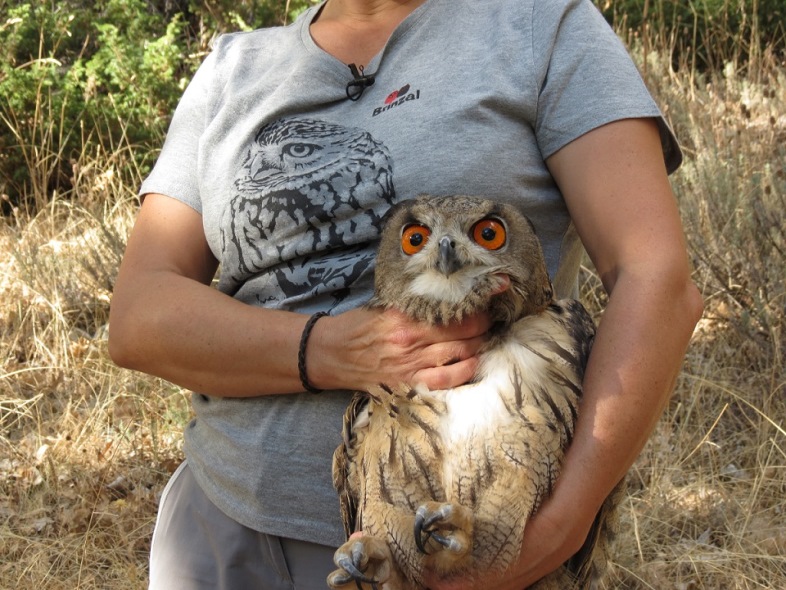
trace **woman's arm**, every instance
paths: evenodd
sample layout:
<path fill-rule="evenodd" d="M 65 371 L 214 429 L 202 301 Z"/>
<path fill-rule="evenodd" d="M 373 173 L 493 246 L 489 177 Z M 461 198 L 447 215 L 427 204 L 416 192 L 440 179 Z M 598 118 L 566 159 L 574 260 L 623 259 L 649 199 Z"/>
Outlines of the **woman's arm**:
<path fill-rule="evenodd" d="M 249 306 L 209 287 L 218 265 L 205 240 L 201 215 L 188 206 L 163 195 L 149 194 L 144 201 L 129 240 L 113 294 L 110 318 L 110 354 L 118 365 L 152 374 L 198 392 L 220 396 L 252 396 L 303 391 L 298 375 L 297 358 L 300 336 L 308 318 L 304 315 Z M 486 317 L 469 318 L 460 325 L 433 328 L 417 325 L 398 313 L 360 310 L 318 320 L 309 341 L 307 352 L 309 380 L 316 387 L 357 389 L 379 383 L 422 382 L 435 388 L 459 385 L 471 379 L 477 365 L 476 354 L 490 325 Z"/>
<path fill-rule="evenodd" d="M 584 394 L 577 429 L 554 495 L 535 517 L 525 539 L 522 554 L 531 571 L 527 585 L 556 567 L 580 547 L 603 500 L 631 467 L 655 427 L 669 399 L 693 330 L 703 311 L 703 301 L 691 278 L 685 241 L 675 199 L 666 176 L 657 126 L 653 120 L 626 120 L 604 126 L 575 141 L 549 159 L 548 164 L 561 189 L 579 233 L 609 295 L 584 378 Z"/>
<path fill-rule="evenodd" d="M 519 564 L 494 588 L 521 590 L 555 569 L 580 548 L 602 502 L 634 462 L 654 428 L 668 400 L 695 325 L 702 312 L 702 299 L 691 278 L 680 219 L 664 166 L 658 130 L 653 120 L 625 120 L 605 125 L 573 141 L 546 162 L 563 193 L 575 225 L 609 295 L 584 378 L 584 393 L 575 434 L 552 498 L 545 502 L 527 526 Z"/>

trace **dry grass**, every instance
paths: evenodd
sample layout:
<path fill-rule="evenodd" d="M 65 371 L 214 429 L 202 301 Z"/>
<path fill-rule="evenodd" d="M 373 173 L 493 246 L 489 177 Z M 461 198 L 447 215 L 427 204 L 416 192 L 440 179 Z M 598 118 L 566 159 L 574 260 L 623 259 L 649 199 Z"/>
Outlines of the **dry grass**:
<path fill-rule="evenodd" d="M 650 51 L 645 74 L 686 146 L 687 162 L 674 179 L 707 312 L 697 330 L 673 399 L 656 432 L 631 473 L 631 489 L 624 507 L 625 530 L 616 562 L 617 587 L 666 590 L 786 588 L 786 379 L 784 369 L 786 150 L 786 69 L 770 64 L 743 75 L 729 68 L 724 76 L 702 79 L 694 73 L 675 75 Z M 116 268 L 136 208 L 132 193 L 139 178 L 118 178 L 115 153 L 88 155 L 79 164 L 74 194 L 55 199 L 34 217 L 0 220 L 0 585 L 9 588 L 85 589 L 145 587 L 147 551 L 159 492 L 180 458 L 181 430 L 189 415 L 186 393 L 158 380 L 117 369 L 108 359 L 105 342 L 108 309 Z M 596 277 L 585 272 L 584 293 L 593 306 L 603 302 Z"/>
<path fill-rule="evenodd" d="M 647 55 L 646 80 L 663 104 L 672 107 L 668 114 L 686 150 L 686 162 L 673 179 L 696 271 L 695 279 L 704 293 L 706 312 L 695 333 L 673 400 L 631 475 L 631 488 L 625 512 L 627 536 L 621 544 L 618 562 L 619 587 L 666 589 L 786 589 L 786 374 L 784 370 L 786 288 L 786 70 L 765 59 L 743 76 L 730 65 L 716 76 L 676 75 L 654 54 Z"/>
<path fill-rule="evenodd" d="M 115 368 L 106 353 L 106 328 L 112 284 L 134 213 L 134 197 L 115 176 L 111 161 L 104 159 L 104 167 L 81 173 L 74 201 L 57 200 L 31 220 L 8 220 L 0 228 L 0 399 L 0 584 L 9 588 L 111 588 L 144 587 L 151 525 L 158 494 L 180 457 L 180 430 L 188 414 L 187 397 L 174 386 Z"/>

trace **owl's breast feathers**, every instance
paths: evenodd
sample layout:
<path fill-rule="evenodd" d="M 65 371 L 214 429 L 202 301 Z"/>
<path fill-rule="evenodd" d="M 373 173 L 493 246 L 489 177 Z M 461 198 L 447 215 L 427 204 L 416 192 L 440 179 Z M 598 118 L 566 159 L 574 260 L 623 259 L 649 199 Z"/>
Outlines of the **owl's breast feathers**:
<path fill-rule="evenodd" d="M 434 391 L 404 388 L 398 390 L 382 387 L 370 394 L 358 393 L 345 416 L 344 444 L 335 455 L 334 478 L 340 494 L 347 533 L 362 528 L 368 531 L 369 523 L 363 523 L 364 498 L 372 494 L 396 505 L 410 506 L 414 510 L 424 498 L 459 503 L 475 510 L 478 504 L 491 502 L 486 491 L 495 489 L 494 479 L 503 478 L 523 490 L 521 505 L 510 509 L 526 518 L 549 493 L 558 474 L 560 461 L 572 438 L 584 371 L 594 333 L 594 324 L 585 309 L 575 300 L 553 302 L 539 314 L 526 316 L 492 339 L 481 354 L 481 363 L 474 382 L 453 389 Z M 483 518 L 481 510 L 474 518 Z"/>
<path fill-rule="evenodd" d="M 465 472 L 478 467 L 476 460 L 468 462 L 466 449 L 482 449 L 483 464 L 501 472 L 512 470 L 534 485 L 536 497 L 532 498 L 531 510 L 537 507 L 544 495 L 548 495 L 557 476 L 562 455 L 572 440 L 582 389 L 582 381 L 594 333 L 594 324 L 584 308 L 577 301 L 565 300 L 550 305 L 539 314 L 525 316 L 493 339 L 481 356 L 481 363 L 474 382 L 459 388 L 430 394 L 445 398 L 446 410 L 442 420 L 442 435 L 448 448 L 444 473 Z M 460 494 L 459 502 L 479 494 L 478 490 L 466 489 L 446 477 L 446 487 Z M 489 486 L 484 477 L 476 478 L 477 486 Z"/>

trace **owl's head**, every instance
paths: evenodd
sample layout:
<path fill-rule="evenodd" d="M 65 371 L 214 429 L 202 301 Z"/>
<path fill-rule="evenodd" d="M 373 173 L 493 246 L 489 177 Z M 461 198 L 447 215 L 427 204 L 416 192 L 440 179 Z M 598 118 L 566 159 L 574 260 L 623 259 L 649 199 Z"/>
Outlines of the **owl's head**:
<path fill-rule="evenodd" d="M 415 199 L 402 202 L 392 209 L 386 220 L 380 243 L 375 278 L 375 295 L 371 305 L 398 309 L 416 319 L 433 323 L 446 323 L 479 311 L 488 310 L 496 321 L 508 324 L 525 315 L 537 313 L 552 301 L 552 289 L 539 242 L 530 221 L 513 206 L 471 196 L 436 197 L 424 195 Z M 500 292 L 508 282 L 508 288 Z"/>

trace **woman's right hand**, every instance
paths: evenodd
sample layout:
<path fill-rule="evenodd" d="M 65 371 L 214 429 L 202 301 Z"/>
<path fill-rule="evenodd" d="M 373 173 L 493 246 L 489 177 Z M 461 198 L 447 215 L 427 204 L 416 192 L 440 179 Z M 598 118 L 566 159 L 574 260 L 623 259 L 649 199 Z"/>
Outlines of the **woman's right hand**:
<path fill-rule="evenodd" d="M 466 384 L 474 375 L 478 365 L 477 355 L 485 340 L 492 321 L 485 313 L 467 317 L 462 322 L 443 326 L 418 323 L 397 310 L 356 309 L 334 317 L 326 317 L 319 320 L 312 331 L 308 347 L 308 380 L 316 387 L 323 389 L 367 389 L 382 384 L 393 387 L 405 384 L 410 386 L 424 385 L 430 389 L 442 389 Z"/>

